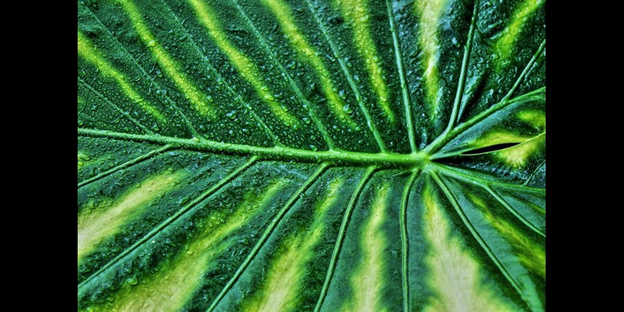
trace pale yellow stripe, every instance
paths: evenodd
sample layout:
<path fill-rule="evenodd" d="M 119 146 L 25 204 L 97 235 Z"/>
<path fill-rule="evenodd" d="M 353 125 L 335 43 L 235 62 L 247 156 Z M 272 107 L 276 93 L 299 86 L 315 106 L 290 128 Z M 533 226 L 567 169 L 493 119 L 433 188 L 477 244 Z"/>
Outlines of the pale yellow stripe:
<path fill-rule="evenodd" d="M 232 234 L 251 221 L 257 214 L 262 212 L 274 200 L 274 196 L 289 183 L 285 180 L 278 180 L 258 196 L 255 191 L 251 191 L 245 196 L 245 200 L 230 215 L 225 211 L 214 211 L 207 216 L 208 224 L 186 246 L 184 250 L 171 262 L 160 268 L 159 272 L 143 280 L 137 280 L 121 289 L 114 297 L 114 301 L 107 307 L 99 307 L 95 310 L 124 312 L 147 311 L 180 311 L 192 297 L 194 292 L 201 283 L 206 270 L 212 265 L 215 257 L 234 244 L 235 238 L 229 238 Z"/>
<path fill-rule="evenodd" d="M 160 195 L 176 186 L 179 181 L 186 176 L 186 172 L 180 171 L 172 173 L 168 171 L 147 179 L 138 186 L 131 189 L 124 194 L 117 200 L 110 202 L 108 206 L 102 206 L 98 204 L 91 204 L 87 203 L 80 212 L 78 216 L 78 261 L 80 262 L 84 256 L 89 254 L 95 250 L 99 243 L 113 236 L 119 232 L 123 225 L 141 216 L 145 208 Z"/>
<path fill-rule="evenodd" d="M 157 119 L 159 122 L 164 123 L 167 121 L 160 111 L 154 107 L 147 101 L 142 98 L 132 87 L 126 80 L 125 76 L 121 73 L 104 58 L 101 53 L 97 51 L 91 42 L 78 30 L 78 54 L 85 60 L 95 66 L 104 77 L 111 78 L 118 83 L 125 95 L 135 103 L 142 109 Z M 81 99 L 79 96 L 79 103 L 81 103 Z"/>
<path fill-rule="evenodd" d="M 360 238 L 360 247 L 362 251 L 362 257 L 357 268 L 354 271 L 351 277 L 351 285 L 353 292 L 353 297 L 346 301 L 342 311 L 366 312 L 380 312 L 387 311 L 386 307 L 380 306 L 380 300 L 384 297 L 382 291 L 386 282 L 386 271 L 385 264 L 388 260 L 384 256 L 388 254 L 387 247 L 387 238 L 384 232 L 383 227 L 387 214 L 387 202 L 390 192 L 389 193 L 390 186 L 386 183 L 378 188 L 367 220 L 363 227 Z"/>
<path fill-rule="evenodd" d="M 502 160 L 509 165 L 517 168 L 521 168 L 525 166 L 529 158 L 534 155 L 542 149 L 545 145 L 545 132 L 522 143 L 509 148 L 498 151 L 495 154 L 496 157 Z"/>
<path fill-rule="evenodd" d="M 466 251 L 466 247 L 461 240 L 457 233 L 451 232 L 448 217 L 432 192 L 428 186 L 423 192 L 424 213 L 423 218 L 425 236 L 429 245 L 429 251 L 424 261 L 430 269 L 426 282 L 434 293 L 429 299 L 424 311 L 429 312 L 472 312 L 476 311 L 491 312 L 503 312 L 512 310 L 506 303 L 500 300 L 489 287 L 483 284 L 480 269 L 480 265 L 471 254 Z"/>
<path fill-rule="evenodd" d="M 181 90 L 184 95 L 193 105 L 194 109 L 205 117 L 211 118 L 215 118 L 215 108 L 211 106 L 206 102 L 207 96 L 196 86 L 188 78 L 180 69 L 179 65 L 175 61 L 157 41 L 147 26 L 140 12 L 134 3 L 130 0 L 117 0 L 130 18 L 135 29 L 143 43 L 150 49 L 154 58 L 165 72 L 173 81 L 177 87 Z"/>
<path fill-rule="evenodd" d="M 353 27 L 354 42 L 360 55 L 364 60 L 372 84 L 372 88 L 376 93 L 380 107 L 390 122 L 394 123 L 397 120 L 390 106 L 389 93 L 385 80 L 380 58 L 378 57 L 376 46 L 369 29 L 369 21 L 370 17 L 368 8 L 368 4 L 366 0 L 342 0 L 340 4 L 342 12 L 346 19 Z"/>
<path fill-rule="evenodd" d="M 263 0 L 263 3 L 271 9 L 280 24 L 282 30 L 288 38 L 290 43 L 300 56 L 303 61 L 308 63 L 315 71 L 320 80 L 323 92 L 333 113 L 343 122 L 353 129 L 357 128 L 357 125 L 348 113 L 349 109 L 345 105 L 344 101 L 337 93 L 329 72 L 313 47 L 309 44 L 304 35 L 300 32 L 294 19 L 290 7 L 282 0 Z"/>
<path fill-rule="evenodd" d="M 192 6 L 197 16 L 198 21 L 206 28 L 208 33 L 213 39 L 216 44 L 229 59 L 243 77 L 250 82 L 260 97 L 269 107 L 273 113 L 277 117 L 288 126 L 295 126 L 299 124 L 298 119 L 290 113 L 285 110 L 275 99 L 270 89 L 261 79 L 262 76 L 255 63 L 230 42 L 226 34 L 221 27 L 218 16 L 213 12 L 211 8 L 205 1 L 199 0 L 187 0 Z"/>
<path fill-rule="evenodd" d="M 313 249 L 319 243 L 327 225 L 326 215 L 340 196 L 339 192 L 344 184 L 344 179 L 336 179 L 329 185 L 323 201 L 315 210 L 313 223 L 307 230 L 290 236 L 281 245 L 283 251 L 275 258 L 269 269 L 266 279 L 261 288 L 262 290 L 256 293 L 253 298 L 244 303 L 244 311 L 255 312 L 272 312 L 295 311 L 301 300 L 297 296 L 301 290 L 301 282 L 305 275 L 308 264 L 314 257 Z"/>
<path fill-rule="evenodd" d="M 440 19 L 447 5 L 448 0 L 417 0 L 415 4 L 420 17 L 419 25 L 420 29 L 419 42 L 424 54 L 422 62 L 425 70 L 424 79 L 427 102 L 431 110 L 431 117 L 435 116 L 435 112 L 439 105 L 438 101 L 439 85 L 439 74 L 438 70 L 439 52 L 439 41 L 437 32 Z"/>
<path fill-rule="evenodd" d="M 502 35 L 497 41 L 495 45 L 495 50 L 499 57 L 497 64 L 498 70 L 504 62 L 509 61 L 513 47 L 527 19 L 544 1 L 542 0 L 525 0 L 515 11 L 511 20 L 507 27 L 503 30 Z"/>

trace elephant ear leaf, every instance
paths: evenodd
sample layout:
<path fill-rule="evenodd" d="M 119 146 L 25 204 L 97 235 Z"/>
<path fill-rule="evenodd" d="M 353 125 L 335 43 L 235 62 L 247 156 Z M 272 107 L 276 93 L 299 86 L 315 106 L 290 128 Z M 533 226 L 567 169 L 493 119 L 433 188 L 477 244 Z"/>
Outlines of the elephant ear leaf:
<path fill-rule="evenodd" d="M 545 174 L 546 170 L 545 3 L 541 0 L 300 0 L 155 0 L 82 1 L 78 2 L 78 311 L 545 311 Z"/>

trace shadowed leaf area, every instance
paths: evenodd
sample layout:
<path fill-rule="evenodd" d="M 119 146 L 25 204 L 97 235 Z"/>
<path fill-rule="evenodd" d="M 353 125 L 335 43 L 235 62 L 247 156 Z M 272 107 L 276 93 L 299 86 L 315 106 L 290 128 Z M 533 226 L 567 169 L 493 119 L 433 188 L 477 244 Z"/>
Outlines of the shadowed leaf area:
<path fill-rule="evenodd" d="M 200 0 L 87 0 L 78 2 L 78 108 L 78 311 L 495 311 L 545 311 L 545 175 L 546 171 L 545 4 L 543 0 Z"/>

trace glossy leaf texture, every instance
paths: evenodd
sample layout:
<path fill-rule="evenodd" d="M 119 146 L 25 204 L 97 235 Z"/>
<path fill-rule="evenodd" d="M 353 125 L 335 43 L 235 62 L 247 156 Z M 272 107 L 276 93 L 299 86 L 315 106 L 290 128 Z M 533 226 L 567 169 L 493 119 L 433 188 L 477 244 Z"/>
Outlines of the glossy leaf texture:
<path fill-rule="evenodd" d="M 545 3 L 541 0 L 219 0 L 103 0 L 78 1 L 78 310 L 83 311 L 545 311 L 545 174 L 546 170 Z"/>

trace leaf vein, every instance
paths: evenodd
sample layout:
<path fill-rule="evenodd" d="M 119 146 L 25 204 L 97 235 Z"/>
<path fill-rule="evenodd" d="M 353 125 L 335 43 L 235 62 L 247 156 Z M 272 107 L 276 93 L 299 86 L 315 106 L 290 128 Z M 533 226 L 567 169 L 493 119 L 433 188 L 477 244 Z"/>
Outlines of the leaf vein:
<path fill-rule="evenodd" d="M 389 21 L 390 23 L 390 28 L 392 35 L 397 69 L 399 76 L 403 103 L 404 105 L 406 120 L 406 125 L 410 146 L 413 153 L 418 151 L 415 138 L 415 131 L 413 123 L 413 117 L 410 97 L 405 76 L 405 72 L 403 66 L 403 62 L 398 35 L 396 28 L 390 0 L 386 0 Z"/>
<path fill-rule="evenodd" d="M 511 213 L 529 228 L 541 236 L 546 237 L 545 233 L 539 229 L 519 213 L 503 198 L 488 185 L 482 185 L 481 187 L 485 189 Z"/>
<path fill-rule="evenodd" d="M 409 264 L 408 260 L 409 254 L 408 229 L 407 224 L 407 211 L 410 191 L 419 176 L 420 170 L 414 170 L 413 172 L 407 181 L 404 188 L 401 201 L 400 221 L 401 233 L 402 255 L 402 268 L 401 272 L 402 276 L 403 304 L 403 311 L 410 311 L 409 282 Z"/>
<path fill-rule="evenodd" d="M 459 114 L 459 108 L 463 95 L 466 80 L 467 76 L 466 73 L 472 47 L 474 32 L 475 27 L 478 14 L 478 1 L 475 1 L 471 19 L 471 22 L 468 35 L 466 45 L 465 43 L 464 53 L 461 66 L 460 75 L 452 110 L 451 116 L 447 127 L 443 135 L 451 131 L 460 117 Z"/>
<path fill-rule="evenodd" d="M 96 276 L 101 274 L 110 268 L 115 264 L 135 250 L 141 245 L 148 241 L 162 230 L 187 213 L 202 201 L 216 192 L 234 179 L 239 176 L 250 167 L 258 160 L 258 157 L 253 156 L 246 162 L 203 193 L 178 211 L 170 217 L 166 219 L 139 240 L 119 254 L 99 269 L 78 285 L 79 297 L 83 296 L 81 290 Z"/>
<path fill-rule="evenodd" d="M 84 85 L 88 89 L 96 95 L 104 100 L 105 104 L 106 103 L 122 115 L 144 131 L 149 134 L 156 134 L 124 111 L 105 96 L 99 92 L 92 86 L 79 77 L 78 76 L 78 81 Z"/>
<path fill-rule="evenodd" d="M 134 57 L 112 34 L 107 26 L 103 24 L 96 14 L 92 12 L 88 6 L 85 6 L 88 12 L 93 16 L 95 20 L 103 29 L 107 34 L 120 48 L 129 58 L 134 64 L 141 72 L 150 81 L 150 85 L 155 84 L 159 89 L 163 89 L 158 82 L 155 81 L 138 62 Z M 183 120 L 185 124 L 191 133 L 197 137 L 201 137 L 201 136 L 190 121 L 188 117 L 184 114 L 174 101 L 167 95 L 163 94 L 164 97 L 171 106 L 179 113 Z M 144 54 L 140 56 L 141 58 Z"/>
<path fill-rule="evenodd" d="M 479 244 L 486 253 L 490 259 L 496 266 L 518 293 L 526 304 L 530 306 L 529 302 L 524 293 L 516 281 L 512 277 L 492 251 L 470 222 L 463 211 L 452 192 L 444 182 L 440 178 L 435 171 L 430 171 L 431 175 L 451 203 L 457 213 L 460 217 L 463 223 L 469 230 L 473 237 Z"/>
<path fill-rule="evenodd" d="M 249 103 L 242 98 L 241 94 L 235 91 L 216 69 L 205 54 L 201 51 L 193 38 L 183 25 L 186 20 L 181 22 L 177 15 L 164 0 L 162 0 L 163 3 L 175 20 L 175 21 L 179 23 L 187 38 L 189 38 L 191 44 L 204 61 L 211 72 L 215 75 L 217 80 L 223 82 L 228 91 L 232 93 L 237 102 L 247 109 L 254 118 L 262 127 L 267 134 L 273 139 L 276 146 L 283 146 L 278 136 L 273 132 L 259 115 L 255 111 Z"/>
<path fill-rule="evenodd" d="M 376 167 L 372 166 L 367 169 L 363 175 L 358 185 L 354 191 L 347 206 L 339 231 L 335 246 L 332 255 L 324 283 L 316 305 L 314 311 L 315 312 L 320 311 L 328 290 L 334 273 L 346 232 L 353 210 L 359 196 L 365 186 L 377 169 Z"/>
<path fill-rule="evenodd" d="M 170 143 L 162 147 L 141 155 L 133 159 L 123 163 L 110 169 L 100 173 L 92 177 L 79 182 L 77 187 L 80 188 L 101 179 L 118 171 L 132 166 L 138 164 L 151 158 L 159 154 L 172 148 L 173 147 Z"/>
<path fill-rule="evenodd" d="M 212 312 L 216 307 L 220 301 L 227 293 L 236 282 L 250 263 L 255 257 L 278 225 L 284 216 L 290 209 L 300 198 L 303 193 L 324 173 L 329 166 L 329 163 L 322 163 L 317 169 L 295 193 L 290 197 L 288 201 L 273 219 L 244 261 L 216 298 L 215 298 L 210 306 L 207 310 L 207 312 Z"/>
<path fill-rule="evenodd" d="M 316 111 L 316 105 L 312 105 L 305 97 L 299 87 L 285 69 L 273 52 L 269 47 L 264 38 L 257 29 L 250 18 L 247 15 L 236 0 L 231 0 L 239 12 L 243 17 L 250 27 L 255 36 L 256 36 L 267 53 L 272 56 L 271 59 L 280 71 L 287 79 L 293 91 L 299 100 L 308 106 L 308 112 L 311 118 L 314 122 L 318 130 L 320 131 L 330 150 L 335 149 L 335 142 L 327 132 L 327 129 L 318 116 Z"/>
<path fill-rule="evenodd" d="M 334 55 L 341 67 L 343 73 L 356 97 L 356 101 L 367 122 L 367 126 L 373 135 L 381 151 L 383 152 L 387 150 L 386 146 L 376 125 L 364 103 L 359 88 L 356 84 L 354 79 L 343 59 L 338 52 L 338 50 L 329 35 L 327 30 L 319 18 L 310 0 L 305 0 L 312 15 L 323 35 L 326 41 L 329 45 Z"/>

